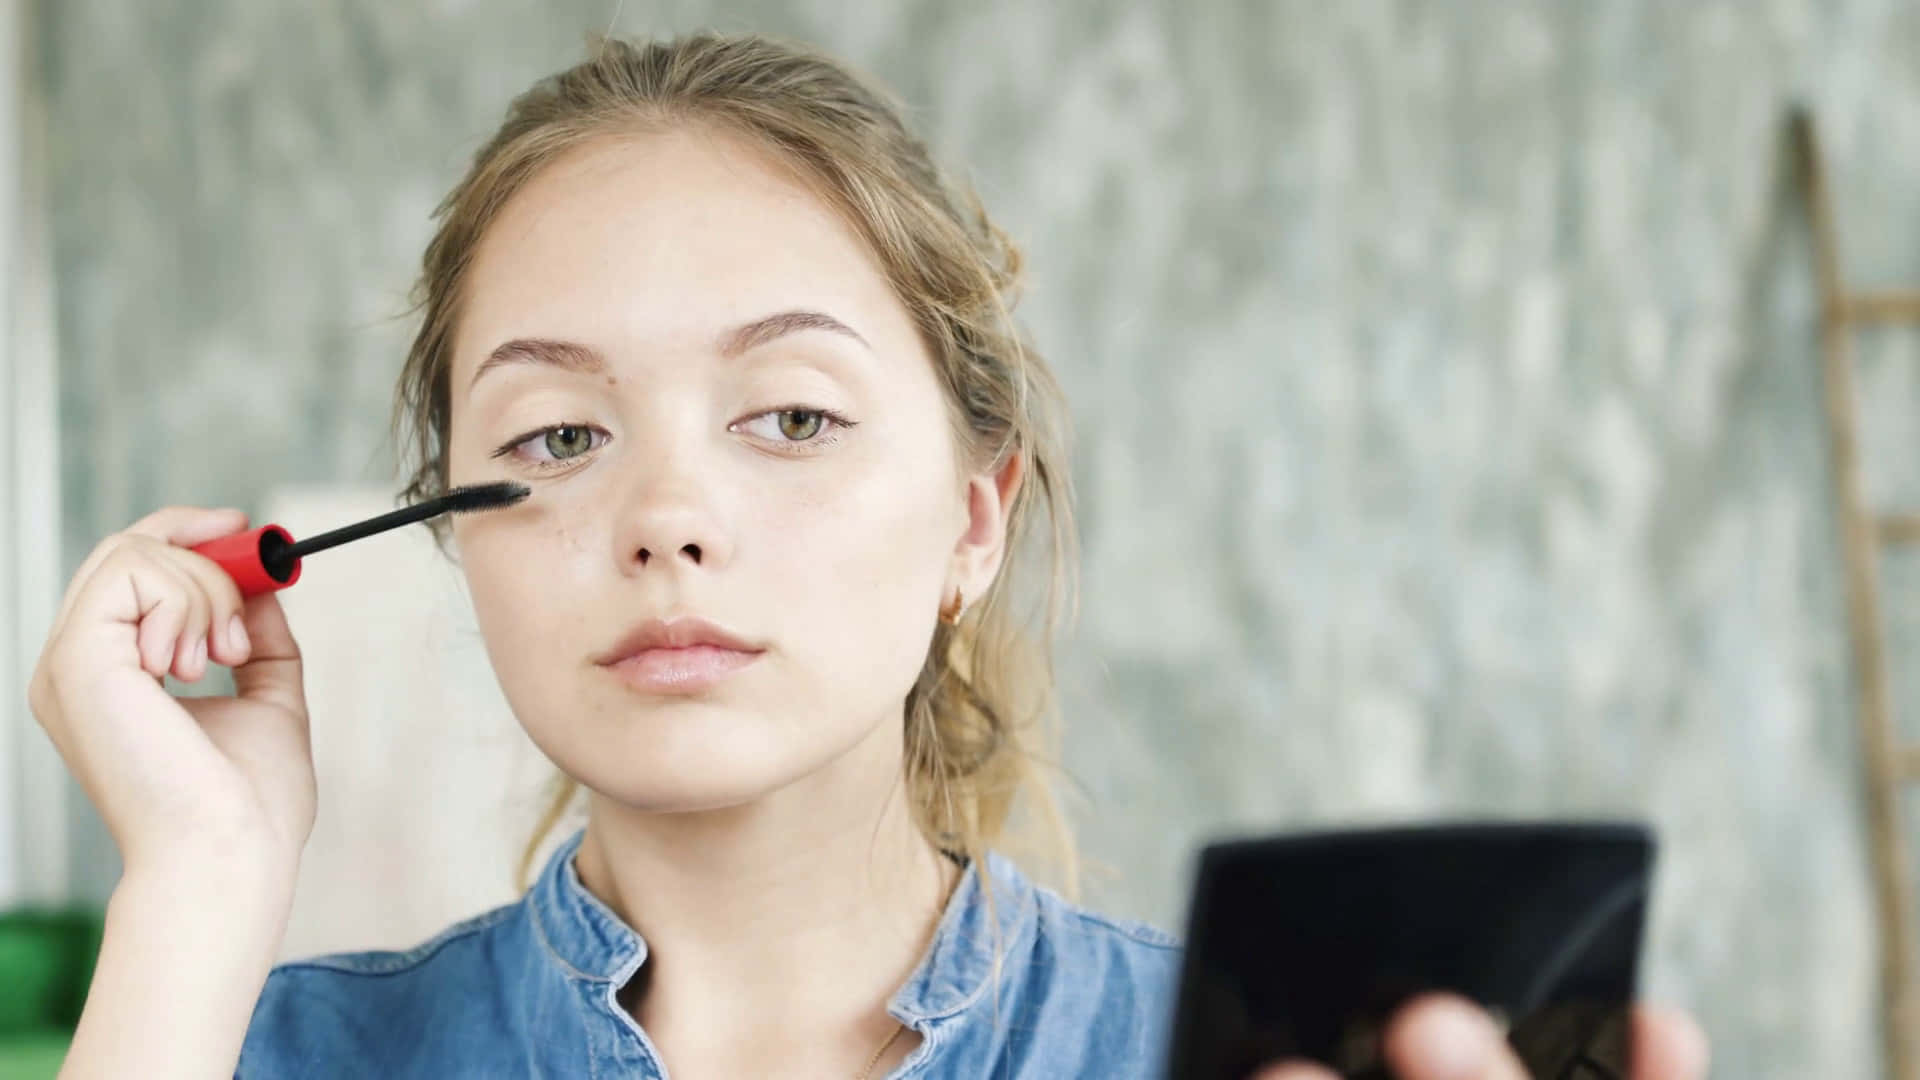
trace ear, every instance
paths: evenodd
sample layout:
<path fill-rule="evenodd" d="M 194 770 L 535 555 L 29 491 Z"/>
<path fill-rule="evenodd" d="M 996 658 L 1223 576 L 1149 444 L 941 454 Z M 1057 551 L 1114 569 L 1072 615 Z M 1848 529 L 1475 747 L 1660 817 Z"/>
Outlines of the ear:
<path fill-rule="evenodd" d="M 972 475 L 967 482 L 967 526 L 955 548 L 952 567 L 941 597 L 943 603 L 957 585 L 960 590 L 965 607 L 971 607 L 988 591 L 1004 560 L 1007 543 L 1007 527 L 1011 510 L 1025 477 L 1025 457 L 1017 451 L 1010 454 L 997 471 Z"/>

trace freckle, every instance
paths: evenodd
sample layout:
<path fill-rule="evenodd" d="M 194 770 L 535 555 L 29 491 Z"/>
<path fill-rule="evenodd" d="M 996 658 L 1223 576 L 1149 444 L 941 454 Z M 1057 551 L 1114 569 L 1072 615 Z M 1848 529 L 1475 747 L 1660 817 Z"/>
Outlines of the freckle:
<path fill-rule="evenodd" d="M 607 379 L 607 385 L 611 387 L 617 385 L 617 377 L 608 374 Z"/>

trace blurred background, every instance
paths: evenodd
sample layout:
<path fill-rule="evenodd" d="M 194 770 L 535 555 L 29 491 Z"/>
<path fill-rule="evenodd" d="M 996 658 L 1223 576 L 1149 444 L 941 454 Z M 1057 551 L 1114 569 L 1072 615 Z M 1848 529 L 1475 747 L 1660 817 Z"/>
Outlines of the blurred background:
<path fill-rule="evenodd" d="M 1025 318 L 1075 404 L 1086 600 L 1062 670 L 1070 769 L 1093 906 L 1180 930 L 1193 850 L 1213 836 L 1353 822 L 1445 817 L 1632 817 L 1653 823 L 1662 845 L 1644 977 L 1646 994 L 1694 1009 L 1714 1036 L 1717 1077 L 1883 1076 L 1880 950 L 1836 495 L 1830 476 L 1811 239 L 1785 136 L 1789 106 L 1807 104 L 1824 139 L 1846 275 L 1863 285 L 1920 285 L 1920 4 L 1900 0 L 1146 3 L 555 2 L 531 6 L 438 0 L 2 0 L 11 65 L 0 89 L 0 271 L 11 328 L 0 344 L 0 613 L 0 902 L 99 903 L 119 873 L 113 846 L 24 707 L 24 686 L 67 578 L 98 539 L 163 504 L 233 505 L 302 533 L 391 506 L 390 399 L 407 341 L 406 296 L 436 205 L 517 91 L 584 56 L 591 32 L 767 31 L 815 42 L 892 86 L 944 160 L 964 170 L 1031 258 Z M 285 601 L 308 653 L 322 803 L 287 951 L 409 944 L 507 897 L 544 770 L 501 703 L 454 572 L 418 530 L 315 559 Z M 1858 335 L 1863 483 L 1874 506 L 1920 508 L 1920 330 L 1887 328 Z M 1881 568 L 1896 717 L 1920 731 L 1920 561 L 1892 550 Z"/>

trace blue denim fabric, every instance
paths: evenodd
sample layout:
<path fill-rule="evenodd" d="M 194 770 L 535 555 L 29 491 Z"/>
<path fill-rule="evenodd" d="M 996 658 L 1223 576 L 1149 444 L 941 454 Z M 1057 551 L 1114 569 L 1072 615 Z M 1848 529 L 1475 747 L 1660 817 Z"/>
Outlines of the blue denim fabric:
<path fill-rule="evenodd" d="M 522 899 L 462 922 L 410 950 L 337 954 L 281 964 L 272 970 L 252 1018 L 235 1076 L 246 1078 L 345 1077 L 614 1077 L 664 1080 L 668 1076 L 648 1035 L 616 1001 L 616 993 L 646 960 L 648 944 L 580 883 L 573 860 L 583 834 L 576 831 L 548 860 L 538 880 Z M 986 905 L 976 863 L 967 866 L 918 969 L 890 1001 L 889 1012 L 922 1036 L 922 1044 L 888 1077 L 980 1080 L 1161 1079 L 1181 955 L 1176 939 L 1148 925 L 1095 915 L 1030 882 L 1003 855 L 989 854 L 997 916 Z M 1006 946 L 994 994 L 994 921 Z"/>

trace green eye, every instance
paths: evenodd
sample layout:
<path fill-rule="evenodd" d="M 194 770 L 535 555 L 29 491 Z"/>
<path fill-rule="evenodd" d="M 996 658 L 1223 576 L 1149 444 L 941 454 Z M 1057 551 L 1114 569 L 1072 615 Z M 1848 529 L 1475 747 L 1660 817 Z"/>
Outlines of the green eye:
<path fill-rule="evenodd" d="M 811 438 L 818 433 L 823 423 L 824 418 L 821 412 L 813 410 L 783 410 L 778 414 L 780 430 L 783 436 L 794 441 L 804 441 Z"/>
<path fill-rule="evenodd" d="M 545 447 L 555 459 L 562 460 L 585 452 L 592 447 L 592 434 L 590 430 L 582 426 L 567 425 L 549 429 L 545 436 Z"/>
<path fill-rule="evenodd" d="M 793 455 L 814 453 L 838 442 L 844 432 L 856 426 L 855 422 L 830 409 L 790 406 L 758 413 L 731 426 L 729 430 L 741 430 L 752 435 L 770 449 Z"/>

